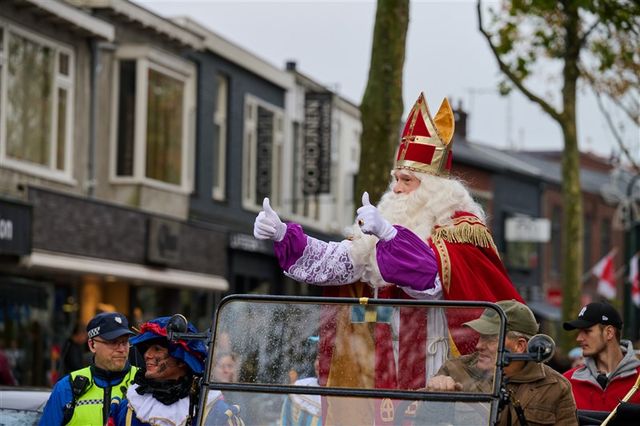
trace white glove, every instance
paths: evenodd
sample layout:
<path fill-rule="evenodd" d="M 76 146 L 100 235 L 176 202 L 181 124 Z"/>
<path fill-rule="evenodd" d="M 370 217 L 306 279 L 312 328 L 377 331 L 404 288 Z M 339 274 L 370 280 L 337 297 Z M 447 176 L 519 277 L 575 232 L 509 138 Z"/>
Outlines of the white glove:
<path fill-rule="evenodd" d="M 269 198 L 265 197 L 263 201 L 263 211 L 260 212 L 256 218 L 254 224 L 254 237 L 257 239 L 265 240 L 269 239 L 278 242 L 282 241 L 286 233 L 287 229 L 286 225 L 282 222 L 276 212 L 270 207 Z"/>
<path fill-rule="evenodd" d="M 381 240 L 388 241 L 394 238 L 398 231 L 385 219 L 381 215 L 378 209 L 374 206 L 370 204 L 368 192 L 364 192 L 362 198 L 362 206 L 357 211 L 357 222 L 363 233 L 377 236 Z"/>

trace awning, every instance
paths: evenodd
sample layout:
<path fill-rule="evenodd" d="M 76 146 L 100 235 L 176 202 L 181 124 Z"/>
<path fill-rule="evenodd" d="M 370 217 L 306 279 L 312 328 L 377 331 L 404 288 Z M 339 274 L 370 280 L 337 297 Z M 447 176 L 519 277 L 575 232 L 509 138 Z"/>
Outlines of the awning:
<path fill-rule="evenodd" d="M 59 18 L 69 24 L 81 29 L 94 36 L 100 37 L 107 41 L 113 41 L 115 36 L 115 29 L 113 25 L 95 17 L 81 9 L 65 3 L 62 1 L 40 0 L 25 0 L 29 3 Z"/>
<path fill-rule="evenodd" d="M 156 268 L 148 266 L 117 261 L 34 250 L 30 255 L 22 257 L 21 264 L 29 269 L 38 269 L 53 270 L 76 274 L 86 274 L 111 276 L 126 280 L 136 281 L 140 284 L 145 283 L 152 283 L 170 286 L 222 291 L 226 291 L 230 288 L 227 280 L 223 277 L 168 268 Z"/>
<path fill-rule="evenodd" d="M 556 321 L 561 321 L 562 317 L 561 309 L 544 301 L 533 301 L 531 302 L 527 302 L 527 306 L 532 310 L 535 315 L 549 320 Z"/>

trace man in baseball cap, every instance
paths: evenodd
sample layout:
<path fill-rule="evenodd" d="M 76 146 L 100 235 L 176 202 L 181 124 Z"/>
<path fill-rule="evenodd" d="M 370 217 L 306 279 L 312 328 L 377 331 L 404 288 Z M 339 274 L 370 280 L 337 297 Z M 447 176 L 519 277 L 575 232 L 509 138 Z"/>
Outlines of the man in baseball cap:
<path fill-rule="evenodd" d="M 608 303 L 594 302 L 583 307 L 578 314 L 578 318 L 572 321 L 564 322 L 563 327 L 566 330 L 585 329 L 597 324 L 610 325 L 619 330 L 622 328 L 623 321 L 616 309 Z"/>
<path fill-rule="evenodd" d="M 116 312 L 97 313 L 86 326 L 89 350 L 93 353 L 93 361 L 90 366 L 72 372 L 57 382 L 45 407 L 40 424 L 95 425 L 104 425 L 107 421 L 111 398 L 123 395 L 124 391 L 134 379 L 137 368 L 129 365 L 129 337 L 134 334 L 129 328 L 127 319 L 123 314 Z"/>
<path fill-rule="evenodd" d="M 640 361 L 635 356 L 631 342 L 627 340 L 621 340 L 622 319 L 616 309 L 608 303 L 600 302 L 593 302 L 583 307 L 578 314 L 577 318 L 562 325 L 566 331 L 577 330 L 576 341 L 581 348 L 584 358 L 584 364 L 568 371 L 563 375 L 570 381 L 578 409 L 605 411 L 612 411 L 633 385 L 640 371 Z M 640 403 L 640 393 L 636 393 L 629 402 Z"/>
<path fill-rule="evenodd" d="M 576 408 L 568 381 L 557 372 L 545 364 L 528 361 L 513 361 L 503 369 L 506 380 L 506 387 L 513 399 L 518 401 L 525 418 L 534 423 L 573 425 L 577 425 Z M 493 387 L 493 378 L 496 365 L 501 323 L 501 318 L 495 308 L 486 308 L 480 317 L 464 324 L 479 333 L 475 353 L 448 360 L 433 378 L 427 382 L 427 390 L 436 391 L 447 391 L 462 390 L 468 392 L 492 393 Z M 505 300 L 496 303 L 506 316 L 506 331 L 504 348 L 514 353 L 526 353 L 529 339 L 538 332 L 538 325 L 532 311 L 525 305 L 515 300 Z M 497 425 L 507 425 L 519 417 L 514 404 L 510 404 L 502 410 Z M 549 409 L 543 412 L 538 408 L 544 406 Z"/>
<path fill-rule="evenodd" d="M 129 336 L 135 334 L 129 329 L 127 317 L 117 312 L 103 312 L 105 313 L 100 313 L 90 320 L 87 326 L 88 339 L 94 339 L 98 337 L 105 340 L 110 341 L 122 336 Z"/>

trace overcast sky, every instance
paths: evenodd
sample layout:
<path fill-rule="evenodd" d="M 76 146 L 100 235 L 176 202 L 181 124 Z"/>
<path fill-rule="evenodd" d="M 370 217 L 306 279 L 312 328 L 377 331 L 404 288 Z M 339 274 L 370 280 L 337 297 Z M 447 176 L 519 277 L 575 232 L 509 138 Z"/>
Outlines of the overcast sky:
<path fill-rule="evenodd" d="M 436 111 L 443 97 L 447 96 L 455 107 L 460 101 L 469 114 L 469 139 L 496 146 L 537 150 L 562 148 L 562 134 L 556 123 L 537 106 L 515 92 L 508 98 L 499 96 L 495 91 L 500 75 L 486 42 L 477 29 L 475 2 L 470 0 L 448 1 L 412 0 L 411 6 L 404 75 L 403 97 L 406 115 L 420 92 L 424 91 L 431 110 Z M 361 101 L 367 81 L 376 2 L 371 0 L 313 1 L 292 0 L 282 1 L 252 0 L 135 0 L 140 4 L 165 17 L 187 15 L 220 35 L 281 68 L 289 59 L 297 62 L 298 70 L 356 103 Z M 578 132 L 580 149 L 608 156 L 616 144 L 592 95 L 587 92 L 580 94 L 578 108 Z M 640 155 L 640 133 L 627 123 L 623 136 L 637 159 Z M 543 96 L 552 83 L 537 79 L 531 86 Z M 623 116 L 612 110 L 615 117 Z"/>

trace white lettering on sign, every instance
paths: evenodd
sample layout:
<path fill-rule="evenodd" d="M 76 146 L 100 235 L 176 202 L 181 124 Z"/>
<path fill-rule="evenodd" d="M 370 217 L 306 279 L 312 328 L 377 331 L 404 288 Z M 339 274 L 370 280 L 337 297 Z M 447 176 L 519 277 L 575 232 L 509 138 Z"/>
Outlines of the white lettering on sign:
<path fill-rule="evenodd" d="M 0 219 L 0 240 L 13 240 L 13 224 L 11 220 L 5 219 Z"/>
<path fill-rule="evenodd" d="M 519 216 L 515 217 L 512 217 L 505 220 L 505 240 L 510 242 L 515 241 L 535 242 L 544 243 L 550 241 L 551 231 L 550 221 L 545 218 L 532 218 L 524 216 Z"/>

